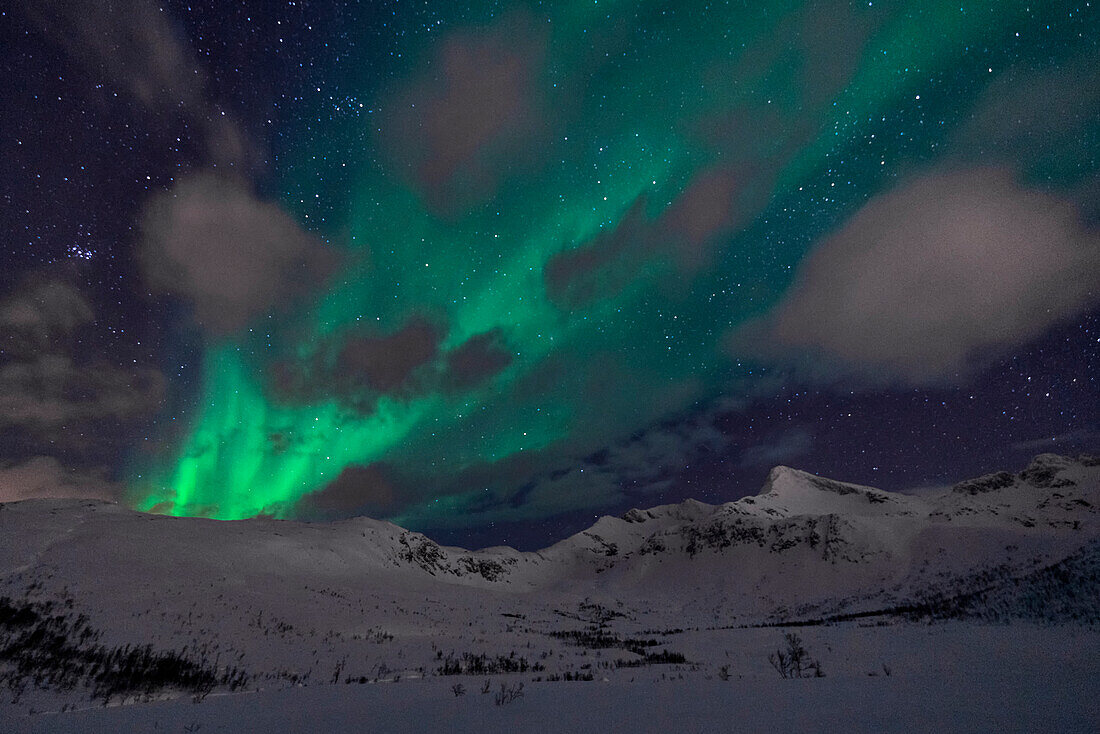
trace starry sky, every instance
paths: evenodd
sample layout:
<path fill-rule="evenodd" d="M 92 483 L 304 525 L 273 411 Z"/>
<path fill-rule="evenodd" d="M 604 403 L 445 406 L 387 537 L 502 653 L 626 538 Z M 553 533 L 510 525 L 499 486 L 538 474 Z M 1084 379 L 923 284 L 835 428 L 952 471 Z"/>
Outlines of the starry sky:
<path fill-rule="evenodd" d="M 892 490 L 914 490 L 1023 464 L 1033 453 L 1100 451 L 1100 15 L 1092 2 L 617 2 L 329 2 L 235 3 L 138 0 L 34 0 L 0 13 L 0 501 L 45 496 L 105 497 L 148 512 L 229 519 L 263 516 L 321 521 L 363 514 L 388 519 L 453 544 L 541 547 L 610 513 L 686 499 L 723 502 L 754 492 L 777 463 Z"/>

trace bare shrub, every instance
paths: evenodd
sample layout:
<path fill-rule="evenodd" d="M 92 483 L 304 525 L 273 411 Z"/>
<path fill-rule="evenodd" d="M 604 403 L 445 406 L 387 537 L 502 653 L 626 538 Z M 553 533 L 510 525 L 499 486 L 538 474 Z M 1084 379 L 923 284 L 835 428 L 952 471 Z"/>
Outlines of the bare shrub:
<path fill-rule="evenodd" d="M 772 666 L 784 679 L 791 678 L 824 677 L 819 661 L 812 659 L 805 648 L 799 635 L 792 633 L 785 633 L 786 650 L 777 650 L 767 657 Z"/>

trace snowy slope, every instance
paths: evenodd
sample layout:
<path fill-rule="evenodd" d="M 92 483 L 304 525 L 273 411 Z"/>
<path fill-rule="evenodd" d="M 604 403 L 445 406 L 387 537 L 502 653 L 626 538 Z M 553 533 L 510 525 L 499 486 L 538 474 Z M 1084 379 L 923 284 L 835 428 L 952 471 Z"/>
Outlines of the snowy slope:
<path fill-rule="evenodd" d="M 422 535 L 383 521 L 361 518 L 330 524 L 310 524 L 262 519 L 228 522 L 147 515 L 100 501 L 33 500 L 0 505 L 0 575 L 10 580 L 49 570 L 64 577 L 70 588 L 116 589 L 120 593 L 144 580 L 186 579 L 189 584 L 231 588 L 275 584 L 301 576 L 318 582 L 424 589 L 454 586 L 505 592 L 631 590 L 630 597 L 679 597 L 684 584 L 707 583 L 733 600 L 738 592 L 775 598 L 848 595 L 861 586 L 918 581 L 932 574 L 961 574 L 990 562 L 1001 564 L 1068 556 L 1100 531 L 1100 462 L 1088 457 L 1074 459 L 1045 454 L 1019 474 L 1000 473 L 965 481 L 937 496 L 915 497 L 827 479 L 786 467 L 775 468 L 758 494 L 716 507 L 691 500 L 599 519 L 591 528 L 539 552 L 522 553 L 506 547 L 472 551 L 438 545 Z"/>
<path fill-rule="evenodd" d="M 524 661 L 541 675 L 592 674 L 600 665 L 645 663 L 646 654 L 666 649 L 684 655 L 700 674 L 713 675 L 721 664 L 713 637 L 722 628 L 787 621 L 880 617 L 1088 622 L 1097 599 L 1096 544 L 1100 534 L 1100 460 L 1041 455 L 1018 474 L 1000 473 L 969 480 L 935 495 L 911 496 L 840 482 L 784 467 L 775 468 L 758 494 L 716 507 L 691 500 L 602 518 L 590 528 L 541 551 L 526 554 L 506 547 L 474 551 L 438 545 L 424 536 L 369 517 L 318 525 L 265 519 L 227 522 L 148 515 L 96 500 L 33 500 L 0 505 L 0 596 L 84 614 L 105 645 L 148 644 L 159 650 L 184 650 L 222 669 L 231 664 L 247 671 L 256 687 L 434 677 L 446 661 L 468 655 Z"/>

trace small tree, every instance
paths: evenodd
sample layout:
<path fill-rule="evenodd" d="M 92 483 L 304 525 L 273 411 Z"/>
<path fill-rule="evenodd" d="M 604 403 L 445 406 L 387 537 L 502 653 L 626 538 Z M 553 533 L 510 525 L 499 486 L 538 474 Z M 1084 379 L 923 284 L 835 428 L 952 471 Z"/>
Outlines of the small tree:
<path fill-rule="evenodd" d="M 337 663 L 332 676 L 331 683 L 336 684 L 339 682 L 340 676 L 345 666 L 347 661 L 347 657 L 346 656 Z"/>
<path fill-rule="evenodd" d="M 785 633 L 786 651 L 777 650 L 767 658 L 773 667 L 784 679 L 791 678 L 824 677 L 819 661 L 812 658 L 804 647 L 799 635 L 792 633 Z"/>
<path fill-rule="evenodd" d="M 513 686 L 507 686 L 502 682 L 500 689 L 493 699 L 497 706 L 501 706 L 523 697 L 523 681 Z"/>

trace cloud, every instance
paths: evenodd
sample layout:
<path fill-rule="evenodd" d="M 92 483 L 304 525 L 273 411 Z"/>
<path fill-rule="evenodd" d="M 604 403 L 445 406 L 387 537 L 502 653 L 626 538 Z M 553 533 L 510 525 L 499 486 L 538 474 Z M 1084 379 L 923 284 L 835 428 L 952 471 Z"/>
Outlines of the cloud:
<path fill-rule="evenodd" d="M 445 327 L 421 314 L 413 314 L 395 331 L 385 333 L 359 330 L 332 335 L 319 340 L 314 353 L 303 359 L 287 359 L 274 362 L 268 372 L 269 385 L 274 396 L 281 401 L 309 403 L 335 397 L 354 412 L 365 414 L 372 412 L 380 396 L 410 398 L 440 389 L 452 392 L 473 388 L 505 369 L 512 361 L 512 353 L 506 348 L 502 330 L 497 328 L 473 336 L 445 354 L 440 351 L 447 332 Z"/>
<path fill-rule="evenodd" d="M 184 118 L 191 130 L 197 131 L 212 162 L 229 165 L 253 164 L 260 159 L 253 144 L 233 119 L 209 99 L 206 91 L 207 79 L 196 56 L 174 25 L 165 8 L 148 0 L 85 0 L 76 3 L 63 0 L 36 0 L 21 7 L 45 36 L 54 41 L 83 66 L 97 73 L 100 79 L 120 87 L 150 111 L 165 118 Z"/>
<path fill-rule="evenodd" d="M 422 317 L 413 317 L 397 331 L 386 335 L 352 336 L 345 341 L 337 358 L 335 376 L 343 391 L 352 393 L 364 387 L 375 392 L 393 394 L 409 389 L 415 370 L 435 360 L 440 344 L 445 332 Z"/>
<path fill-rule="evenodd" d="M 384 107 L 386 120 L 382 127 L 382 147 L 435 211 L 454 215 L 491 197 L 504 177 L 530 156 L 534 144 L 543 134 L 546 126 L 538 78 L 542 71 L 545 41 L 528 16 L 511 14 L 489 27 L 455 32 L 442 42 L 436 54 L 417 77 L 407 82 Z"/>
<path fill-rule="evenodd" d="M 439 379 L 439 351 L 446 329 L 422 315 L 414 314 L 398 330 L 388 333 L 360 330 L 335 334 L 319 339 L 314 353 L 303 359 L 294 358 L 274 362 L 268 370 L 269 385 L 274 397 L 286 403 L 307 403 L 336 398 L 355 413 L 367 414 L 373 411 L 380 396 L 411 397 L 432 389 Z"/>
<path fill-rule="evenodd" d="M 638 196 L 613 228 L 601 231 L 581 246 L 555 254 L 544 265 L 543 277 L 548 297 L 561 308 L 581 308 L 601 299 L 616 296 L 636 280 L 650 273 L 650 264 L 663 257 L 675 264 L 681 274 L 694 274 L 709 264 L 713 252 L 748 222 L 766 205 L 772 194 L 777 167 L 774 163 L 715 165 L 697 171 L 657 217 L 649 217 L 650 201 L 646 194 Z"/>
<path fill-rule="evenodd" d="M 465 490 L 449 496 L 443 505 L 430 501 L 406 509 L 405 514 L 394 517 L 396 523 L 422 528 L 445 529 L 457 529 L 502 522 L 515 522 L 534 519 L 544 519 L 576 511 L 595 511 L 621 504 L 626 498 L 616 476 L 608 472 L 593 471 L 580 467 L 571 467 L 549 476 L 540 476 L 530 480 L 517 490 L 483 487 L 473 491 Z"/>
<path fill-rule="evenodd" d="M 1096 123 L 1096 110 L 1100 103 L 1100 54 L 1093 53 L 1052 70 L 1009 70 L 999 76 L 978 96 L 963 122 L 951 137 L 952 154 L 963 158 L 996 159 L 1008 163 L 1033 163 L 1046 157 L 1065 154 L 1068 148 L 1075 154 L 1083 154 L 1090 144 L 1090 137 L 1082 132 Z"/>
<path fill-rule="evenodd" d="M 1081 450 L 1095 450 L 1100 449 L 1100 429 L 1088 428 L 1080 428 L 1057 435 L 1016 442 L 1009 447 L 1014 451 L 1034 453 L 1047 452 L 1065 454 L 1074 449 Z"/>
<path fill-rule="evenodd" d="M 243 183 L 200 172 L 180 179 L 170 193 L 158 195 L 147 203 L 141 248 L 143 271 L 153 288 L 183 295 L 194 302 L 196 315 L 206 330 L 219 337 L 237 330 L 284 298 L 300 294 L 335 266 L 334 257 L 275 204 L 258 199 Z M 183 122 L 189 136 L 202 145 L 201 161 L 212 168 L 231 167 L 243 174 L 257 166 L 264 156 L 232 115 L 213 101 L 202 65 L 166 9 L 148 0 L 90 0 L 78 3 L 42 0 L 24 5 L 25 12 L 42 33 L 101 80 L 125 92 L 159 120 L 171 127 Z"/>
<path fill-rule="evenodd" d="M 961 373 L 1002 349 L 1040 335 L 1046 328 L 1100 301 L 1100 237 L 1082 227 L 1075 207 L 1046 193 L 1021 187 L 1008 172 L 996 168 L 927 173 L 871 200 L 804 260 L 785 299 L 765 318 L 740 329 L 731 340 L 735 351 L 775 357 L 805 352 L 912 383 L 934 382 Z"/>
<path fill-rule="evenodd" d="M 523 497 L 523 503 L 518 507 L 510 508 L 511 512 L 501 512 L 498 517 L 511 521 L 527 518 L 543 518 L 581 510 L 597 512 L 602 509 L 612 507 L 625 501 L 627 497 L 621 488 L 618 477 L 608 472 L 589 471 L 584 468 L 576 468 L 552 479 L 540 478 Z"/>
<path fill-rule="evenodd" d="M 393 508 L 399 492 L 390 477 L 390 470 L 386 465 L 376 463 L 368 466 L 351 465 L 344 468 L 338 477 L 320 490 L 303 497 L 296 506 L 296 514 L 302 517 L 331 519 L 363 515 L 373 516 L 385 513 Z"/>
<path fill-rule="evenodd" d="M 771 194 L 772 182 L 763 183 L 764 172 L 743 167 L 738 171 L 730 167 L 716 166 L 699 172 L 682 192 L 662 214 L 657 224 L 657 244 L 669 243 L 682 270 L 692 273 L 705 265 L 716 244 L 714 239 L 728 234 L 743 225 L 746 217 L 753 215 L 766 203 Z M 761 201 L 757 201 L 755 188 L 767 188 L 767 194 Z M 745 200 L 746 193 L 754 196 L 752 201 Z"/>
<path fill-rule="evenodd" d="M 730 168 L 714 167 L 703 170 L 690 179 L 684 189 L 658 217 L 648 217 L 649 197 L 643 194 L 637 197 L 614 228 L 603 230 L 581 246 L 558 253 L 549 259 L 544 267 L 543 277 L 548 297 L 562 308 L 579 308 L 601 299 L 615 296 L 646 272 L 647 261 L 663 255 L 675 262 L 683 272 L 695 272 L 706 262 L 721 236 L 729 234 L 744 222 L 739 199 L 744 182 Z"/>
<path fill-rule="evenodd" d="M 632 502 L 653 503 L 652 496 L 679 491 L 695 466 L 732 454 L 734 441 L 715 424 L 722 415 L 742 408 L 740 401 L 723 400 L 702 411 L 664 420 L 607 445 L 592 451 L 594 441 L 609 434 L 600 430 L 584 448 L 565 440 L 537 452 L 521 452 L 498 461 L 476 463 L 448 478 L 445 486 L 425 492 L 425 498 L 409 496 L 403 520 L 423 527 L 454 528 L 556 516 L 579 511 L 598 511 Z M 439 495 L 450 498 L 442 506 L 431 499 Z M 430 487 L 430 478 L 415 484 Z"/>
<path fill-rule="evenodd" d="M 450 390 L 459 390 L 473 387 L 496 375 L 511 364 L 512 356 L 503 343 L 502 329 L 496 328 L 470 338 L 447 355 L 444 374 L 444 383 Z"/>
<path fill-rule="evenodd" d="M 76 4 L 62 0 L 39 0 L 26 5 L 26 10 L 47 34 L 58 41 L 78 60 L 98 70 L 107 78 L 124 84 L 128 91 L 149 108 L 164 110 L 200 104 L 205 80 L 186 47 L 176 33 L 168 16 L 163 10 L 147 0 L 86 0 Z"/>
<path fill-rule="evenodd" d="M 19 287 L 0 302 L 0 333 L 5 338 L 0 348 L 9 355 L 15 354 L 27 357 L 52 350 L 71 335 L 77 328 L 93 320 L 95 314 L 87 301 L 76 287 L 63 280 L 33 274 Z"/>
<path fill-rule="evenodd" d="M 747 448 L 741 452 L 741 465 L 747 467 L 761 467 L 769 469 L 779 464 L 787 463 L 810 452 L 813 447 L 813 438 L 809 431 L 802 429 L 792 429 L 771 438 L 768 442 L 755 445 Z"/>
<path fill-rule="evenodd" d="M 22 463 L 0 465 L 0 503 L 37 498 L 92 498 L 114 501 L 121 493 L 121 486 L 105 479 L 103 470 L 79 471 L 65 468 L 55 458 L 39 456 Z"/>
<path fill-rule="evenodd" d="M 0 464 L 0 502 L 39 497 L 96 497 L 110 499 L 120 495 L 120 486 L 108 480 L 99 464 L 118 456 L 131 430 L 160 408 L 166 381 L 160 371 L 137 365 L 123 365 L 97 354 L 92 355 L 86 343 L 96 312 L 81 290 L 54 271 L 31 273 L 0 301 L 0 450 L 7 456 Z"/>
<path fill-rule="evenodd" d="M 153 288 L 187 297 L 193 305 L 197 321 L 208 332 L 218 337 L 243 330 L 253 319 L 302 295 L 325 279 L 336 266 L 336 256 L 304 230 L 277 204 L 257 198 L 243 183 L 208 173 L 198 173 L 179 179 L 171 191 L 154 197 L 147 207 L 142 224 L 140 260 L 144 275 Z"/>
<path fill-rule="evenodd" d="M 649 224 L 646 216 L 647 198 L 640 195 L 613 229 L 602 231 L 587 243 L 577 248 L 559 253 L 550 258 L 544 267 L 543 276 L 547 294 L 554 303 L 565 308 L 578 308 L 604 297 L 615 295 L 635 277 L 641 266 L 638 255 L 643 255 L 648 251 Z"/>
<path fill-rule="evenodd" d="M 64 438 L 61 429 L 80 432 L 101 421 L 129 422 L 147 417 L 158 408 L 164 391 L 164 377 L 159 371 L 142 367 L 121 367 L 101 357 L 87 359 L 78 354 L 77 331 L 95 320 L 93 309 L 79 289 L 64 279 L 33 272 L 0 302 L 0 430 L 15 430 L 30 438 L 47 438 L 56 443 Z"/>
<path fill-rule="evenodd" d="M 859 66 L 866 42 L 880 21 L 875 12 L 864 8 L 854 11 L 851 3 L 841 0 L 811 3 L 797 21 L 797 29 L 794 35 L 796 52 L 801 58 L 799 81 L 802 107 L 811 111 L 824 109 L 830 100 L 847 85 Z"/>
<path fill-rule="evenodd" d="M 1094 168 L 1080 163 L 1093 157 L 1095 151 L 1097 116 L 1095 110 L 1100 108 L 1100 53 L 1092 53 L 1054 68 L 1031 69 L 1010 69 L 996 77 L 976 99 L 964 120 L 948 140 L 948 156 L 963 162 L 980 161 L 987 165 L 991 162 L 1012 166 L 1022 171 L 1029 180 L 1055 182 L 1067 196 L 1077 202 L 1085 216 L 1100 222 L 1100 178 Z"/>
<path fill-rule="evenodd" d="M 44 438 L 58 439 L 52 432 L 62 429 L 79 432 L 81 425 L 90 430 L 90 424 L 101 421 L 131 421 L 150 416 L 159 405 L 164 392 L 165 382 L 160 372 L 149 369 L 124 369 L 102 361 L 80 364 L 67 355 L 49 354 L 30 361 L 18 361 L 0 365 L 0 429 L 18 428 Z"/>

